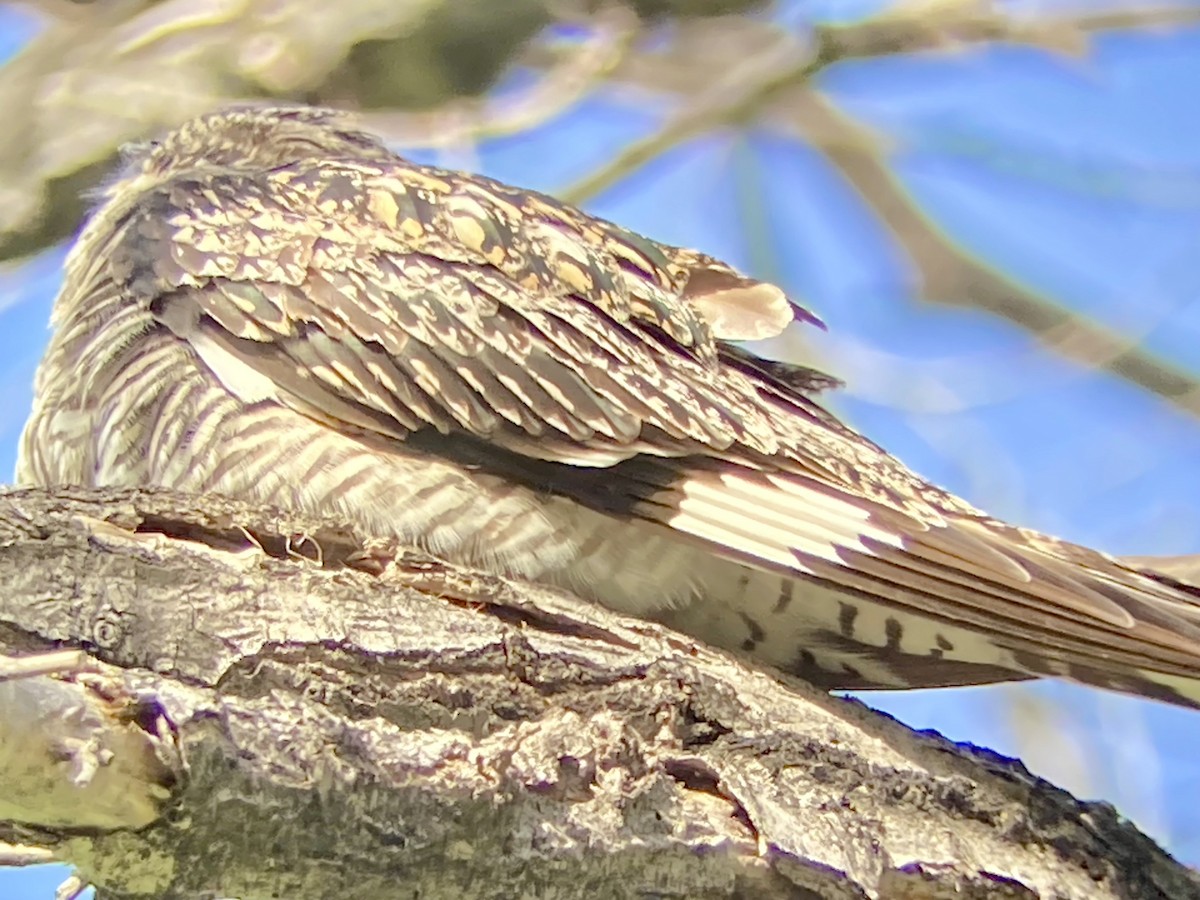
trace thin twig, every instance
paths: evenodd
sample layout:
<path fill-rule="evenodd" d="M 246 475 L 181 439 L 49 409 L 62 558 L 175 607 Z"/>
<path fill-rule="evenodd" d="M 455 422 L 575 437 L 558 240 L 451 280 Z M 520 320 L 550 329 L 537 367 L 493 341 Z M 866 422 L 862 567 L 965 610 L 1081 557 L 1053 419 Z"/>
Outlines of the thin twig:
<path fill-rule="evenodd" d="M 687 101 L 686 105 L 653 134 L 632 143 L 586 177 L 558 193 L 566 202 L 579 203 L 598 194 L 672 148 L 694 137 L 720 127 L 753 119 L 757 111 L 778 92 L 804 78 L 808 67 L 807 53 L 794 37 L 785 34 L 777 38 L 773 46 L 759 56 L 747 60 L 718 79 L 705 85 Z"/>
<path fill-rule="evenodd" d="M 816 92 L 797 89 L 772 110 L 812 142 L 855 189 L 905 249 L 921 274 L 923 299 L 947 305 L 979 309 L 1007 319 L 1032 333 L 1051 351 L 1087 366 L 1110 371 L 1164 398 L 1192 413 L 1200 416 L 1200 381 L 1187 371 L 1174 366 L 1139 347 L 1129 337 L 1056 304 L 970 254 L 930 219 L 897 179 L 878 144 L 873 142 L 868 132 Z"/>
<path fill-rule="evenodd" d="M 1085 53 L 1091 35 L 1114 30 L 1169 29 L 1200 22 L 1200 6 L 1168 6 L 1095 12 L 1083 11 L 1034 17 L 1002 12 L 998 6 L 985 0 L 950 0 L 946 2 L 904 3 L 878 16 L 847 24 L 817 26 L 814 33 L 818 50 L 812 68 L 813 73 L 838 61 L 955 48 L 971 44 L 1009 42 L 1074 54 Z"/>
<path fill-rule="evenodd" d="M 564 52 L 555 56 L 555 63 L 531 86 L 522 92 L 484 99 L 466 98 L 449 103 L 429 112 L 387 112 L 363 113 L 364 125 L 399 145 L 409 147 L 448 147 L 515 134 L 535 128 L 569 109 L 615 71 L 624 59 L 638 33 L 638 21 L 629 8 L 617 7 L 603 10 L 591 19 L 591 35 L 581 44 L 570 44 Z"/>

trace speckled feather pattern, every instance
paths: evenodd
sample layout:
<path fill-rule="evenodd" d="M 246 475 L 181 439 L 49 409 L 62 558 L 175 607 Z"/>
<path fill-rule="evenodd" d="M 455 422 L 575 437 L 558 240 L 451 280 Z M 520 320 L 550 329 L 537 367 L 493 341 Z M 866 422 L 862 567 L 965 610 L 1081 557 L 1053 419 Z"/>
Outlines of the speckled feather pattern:
<path fill-rule="evenodd" d="M 1200 704 L 1200 607 L 1194 597 L 1132 571 L 1102 554 L 1000 523 L 920 478 L 819 406 L 817 392 L 837 382 L 813 369 L 758 358 L 731 341 L 776 335 L 794 321 L 817 321 L 778 290 L 701 253 L 662 245 L 540 195 L 478 177 L 411 164 L 327 111 L 297 108 L 240 108 L 193 120 L 135 158 L 113 183 L 76 243 L 54 315 L 56 330 L 37 379 L 35 408 L 22 439 L 18 479 L 34 484 L 157 485 L 222 493 L 351 517 L 370 532 L 402 536 L 449 558 L 567 587 L 616 608 L 652 618 L 832 687 L 904 687 L 1054 675 L 1191 705 Z"/>

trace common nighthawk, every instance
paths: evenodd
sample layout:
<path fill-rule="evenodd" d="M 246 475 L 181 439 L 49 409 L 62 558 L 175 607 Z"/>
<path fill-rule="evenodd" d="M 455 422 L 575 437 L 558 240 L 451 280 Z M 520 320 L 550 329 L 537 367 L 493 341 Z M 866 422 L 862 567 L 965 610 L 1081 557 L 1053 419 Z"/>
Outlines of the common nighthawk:
<path fill-rule="evenodd" d="M 832 688 L 922 687 L 1054 676 L 1200 707 L 1200 597 L 1169 580 L 1152 580 L 1108 556 L 995 520 L 925 481 L 821 407 L 816 396 L 834 380 L 809 368 L 762 359 L 730 342 L 776 335 L 794 321 L 817 321 L 778 290 L 697 252 L 659 244 L 547 197 L 480 177 L 412 164 L 327 109 L 243 107 L 198 118 L 143 149 L 108 187 L 72 251 L 20 452 L 21 483 L 167 487 L 224 494 L 349 518 L 370 533 L 402 537 L 449 559 L 564 587 L 618 610 L 651 618 Z"/>

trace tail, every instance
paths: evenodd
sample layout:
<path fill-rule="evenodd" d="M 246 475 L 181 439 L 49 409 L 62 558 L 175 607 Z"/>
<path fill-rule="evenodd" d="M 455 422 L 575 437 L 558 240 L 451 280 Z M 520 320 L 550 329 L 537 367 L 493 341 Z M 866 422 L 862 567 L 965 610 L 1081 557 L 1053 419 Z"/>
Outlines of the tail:
<path fill-rule="evenodd" d="M 978 630 L 936 615 L 915 612 L 909 604 L 891 603 L 877 591 L 866 595 L 817 578 L 781 574 L 727 562 L 719 569 L 707 569 L 705 583 L 690 603 L 659 614 L 668 625 L 829 690 L 893 690 L 976 685 L 1053 677 L 1200 710 L 1200 678 L 1179 673 L 1178 667 L 1151 668 L 1122 664 L 1118 658 L 1099 664 L 1094 658 L 1080 659 L 1049 644 L 1032 647 L 1026 637 Z M 1168 574 L 1146 568 L 1138 573 L 1165 589 L 1200 599 L 1200 586 L 1180 581 Z"/>

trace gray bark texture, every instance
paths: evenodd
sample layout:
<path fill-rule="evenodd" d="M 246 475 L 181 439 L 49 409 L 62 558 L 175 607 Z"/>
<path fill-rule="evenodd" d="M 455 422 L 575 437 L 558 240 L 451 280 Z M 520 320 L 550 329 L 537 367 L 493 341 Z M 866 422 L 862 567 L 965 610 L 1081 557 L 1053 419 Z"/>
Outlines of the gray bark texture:
<path fill-rule="evenodd" d="M 1019 763 L 908 728 L 861 705 L 745 665 L 654 624 L 627 619 L 564 594 L 447 566 L 416 551 L 364 542 L 346 527 L 221 500 L 156 492 L 0 492 L 0 651 L 11 657 L 82 647 L 81 663 L 64 674 L 0 674 L 0 841 L 49 849 L 96 886 L 100 897 L 645 898 L 1200 898 L 1200 881 L 1105 804 L 1081 802 L 1029 774 Z"/>

